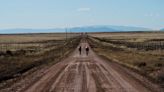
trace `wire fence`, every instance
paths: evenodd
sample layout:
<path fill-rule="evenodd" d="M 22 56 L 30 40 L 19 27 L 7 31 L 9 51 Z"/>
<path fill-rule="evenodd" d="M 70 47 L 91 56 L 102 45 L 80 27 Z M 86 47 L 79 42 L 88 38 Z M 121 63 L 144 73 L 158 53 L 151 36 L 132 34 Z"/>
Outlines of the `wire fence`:
<path fill-rule="evenodd" d="M 15 55 L 19 53 L 20 54 L 22 54 L 22 52 L 27 53 L 31 53 L 29 54 L 34 53 L 36 53 L 46 50 L 54 48 L 60 45 L 64 45 L 65 41 L 63 40 L 59 41 L 61 40 L 57 41 L 51 40 L 50 41 L 38 42 L 40 41 L 36 42 L 38 41 L 34 42 L 14 42 L 0 43 L 0 56 L 3 56 L 10 53 L 14 53 Z"/>
<path fill-rule="evenodd" d="M 139 50 L 164 50 L 164 41 L 152 42 L 130 42 L 116 41 L 110 41 L 110 43 L 114 44 L 121 45 L 125 46 L 129 48 L 135 48 Z"/>
<path fill-rule="evenodd" d="M 102 39 L 96 38 L 102 41 L 117 45 L 121 46 L 125 46 L 129 48 L 134 48 L 140 50 L 147 50 L 145 51 L 152 50 L 164 50 L 164 40 L 153 40 L 142 42 L 131 42 L 120 40 L 105 39 Z"/>

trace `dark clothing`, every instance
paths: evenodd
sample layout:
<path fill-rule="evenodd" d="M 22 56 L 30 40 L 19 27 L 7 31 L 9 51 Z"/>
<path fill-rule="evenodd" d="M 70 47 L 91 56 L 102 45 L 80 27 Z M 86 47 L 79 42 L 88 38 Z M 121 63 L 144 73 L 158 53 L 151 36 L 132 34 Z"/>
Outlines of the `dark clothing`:
<path fill-rule="evenodd" d="M 86 51 L 89 51 L 89 48 L 87 46 Z"/>
<path fill-rule="evenodd" d="M 88 55 L 89 51 L 89 47 L 86 47 L 86 55 Z"/>
<path fill-rule="evenodd" d="M 79 50 L 80 56 L 81 54 L 81 47 L 80 45 Z"/>

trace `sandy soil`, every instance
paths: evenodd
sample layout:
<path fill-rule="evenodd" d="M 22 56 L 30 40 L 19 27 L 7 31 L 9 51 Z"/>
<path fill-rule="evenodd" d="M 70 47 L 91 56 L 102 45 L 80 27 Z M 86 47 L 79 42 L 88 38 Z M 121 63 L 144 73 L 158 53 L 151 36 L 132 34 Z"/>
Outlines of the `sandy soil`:
<path fill-rule="evenodd" d="M 82 47 L 82 54 L 80 55 L 77 48 L 70 56 L 64 60 L 42 71 L 42 77 L 40 77 L 34 82 L 25 86 L 17 88 L 15 91 L 15 89 L 12 91 L 21 92 L 155 92 L 149 88 L 135 78 L 135 76 L 131 76 L 134 74 L 128 72 L 132 72 L 131 71 L 115 63 L 106 60 L 101 58 L 98 56 L 91 49 L 90 51 L 88 56 L 87 57 L 85 50 L 85 46 L 89 44 L 83 40 L 80 44 Z M 21 84 L 24 85 L 26 84 Z"/>

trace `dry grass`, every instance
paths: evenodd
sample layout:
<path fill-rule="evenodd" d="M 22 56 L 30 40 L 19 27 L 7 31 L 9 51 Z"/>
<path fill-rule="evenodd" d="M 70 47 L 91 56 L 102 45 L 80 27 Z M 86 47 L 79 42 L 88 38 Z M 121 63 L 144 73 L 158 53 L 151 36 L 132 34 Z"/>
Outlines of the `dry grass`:
<path fill-rule="evenodd" d="M 2 51 L 4 52 L 8 50 L 12 51 L 21 50 L 21 49 L 26 50 L 45 50 L 45 48 L 46 48 L 50 49 L 49 48 L 52 44 L 54 48 L 54 45 L 58 45 L 63 43 L 66 39 L 66 34 L 64 33 L 48 33 L 46 34 L 22 34 L 6 35 L 0 35 L 0 52 Z M 67 33 L 67 37 L 68 39 L 74 37 L 78 35 L 78 34 L 73 33 L 69 33 L 68 35 Z"/>
<path fill-rule="evenodd" d="M 0 82 L 11 78 L 15 77 L 15 75 L 24 73 L 32 68 L 42 65 L 48 65 L 46 64 L 57 62 L 67 55 L 77 46 L 80 41 L 79 40 L 80 38 L 78 37 L 74 38 L 70 38 L 66 41 L 62 41 L 66 39 L 65 38 L 64 34 L 58 34 L 60 35 L 54 34 L 37 34 L 39 35 L 33 34 L 29 34 L 31 35 L 24 35 L 26 36 L 20 35 L 11 35 L 10 34 L 8 39 L 7 38 L 8 36 L 8 35 L 3 35 L 3 37 L 0 37 L 1 38 L 5 38 L 7 39 L 6 41 L 4 42 L 8 42 L 9 39 L 11 39 L 16 42 L 19 42 L 20 47 L 19 49 L 21 50 L 14 51 L 10 51 L 11 49 L 15 49 L 12 47 L 14 46 L 13 44 L 9 44 L 11 48 L 5 53 L 5 55 L 0 56 Z M 35 53 L 36 52 L 32 52 L 29 50 L 31 49 L 38 50 L 38 45 L 36 44 L 41 44 L 43 45 L 39 52 Z M 53 37 L 54 35 L 59 36 L 57 37 Z M 30 49 L 28 49 L 29 47 Z"/>
<path fill-rule="evenodd" d="M 164 32 L 142 32 L 144 33 L 140 32 L 136 33 L 130 32 L 132 33 L 125 32 L 127 33 L 90 33 L 89 35 L 93 37 L 105 38 L 112 39 L 116 39 L 117 40 L 122 39 L 127 41 L 136 42 L 142 42 L 147 40 L 156 39 L 164 39 Z"/>
<path fill-rule="evenodd" d="M 66 38 L 66 34 L 64 33 L 51 33 L 47 34 L 23 34 L 9 35 L 0 35 L 0 43 L 4 43 L 19 42 L 32 42 L 41 41 L 52 40 L 56 39 L 54 40 L 61 40 Z M 72 37 L 77 35 L 75 34 L 71 33 L 73 34 L 68 34 L 68 37 Z"/>
<path fill-rule="evenodd" d="M 104 39 L 103 33 L 99 34 L 101 35 L 89 34 L 95 37 L 96 36 L 98 36 L 98 39 L 92 38 L 90 38 L 90 42 L 92 45 L 92 46 L 97 53 L 99 53 L 99 55 L 102 55 L 109 58 L 109 59 L 113 59 L 118 61 L 118 63 L 122 64 L 139 71 L 147 76 L 148 76 L 156 80 L 161 81 L 161 78 L 163 81 L 164 75 L 162 72 L 164 68 L 164 56 L 161 52 L 161 51 L 152 50 L 154 51 L 148 51 L 142 50 L 142 51 L 134 49 L 124 48 L 115 44 L 112 44 L 102 40 L 100 39 Z M 141 33 L 134 33 L 132 36 L 132 33 L 122 33 L 122 36 L 121 33 L 105 33 L 107 34 L 104 34 L 106 38 L 122 40 L 127 40 L 127 38 L 128 37 L 128 39 L 133 39 L 135 36 L 135 39 L 143 39 L 147 40 L 156 39 L 163 39 L 164 37 L 164 32 L 163 34 L 159 33 Z M 156 54 L 152 54 L 152 52 L 156 52 Z M 114 35 L 114 38 L 111 37 L 113 37 L 112 34 Z M 128 35 L 129 36 L 124 36 L 126 35 L 124 34 Z M 132 38 L 129 38 L 130 36 Z M 108 36 L 106 35 L 108 34 Z"/>

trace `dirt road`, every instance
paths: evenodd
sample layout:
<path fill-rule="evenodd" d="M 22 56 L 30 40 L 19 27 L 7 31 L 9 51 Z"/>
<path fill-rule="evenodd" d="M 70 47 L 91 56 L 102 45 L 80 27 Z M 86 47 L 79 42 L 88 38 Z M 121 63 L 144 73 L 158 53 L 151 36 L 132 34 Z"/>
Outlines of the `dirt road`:
<path fill-rule="evenodd" d="M 86 42 L 81 42 L 82 49 L 82 53 L 80 56 L 77 48 L 72 55 L 71 55 L 66 59 L 56 64 L 44 71 L 44 75 L 31 85 L 19 90 L 16 91 L 21 92 L 151 92 L 148 88 L 143 86 L 143 84 L 138 81 L 130 75 L 127 73 L 130 72 L 119 65 L 103 59 L 98 56 L 91 50 L 90 51 L 88 56 L 87 57 L 85 50 L 85 46 L 89 44 Z"/>

